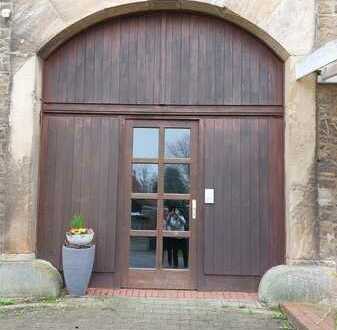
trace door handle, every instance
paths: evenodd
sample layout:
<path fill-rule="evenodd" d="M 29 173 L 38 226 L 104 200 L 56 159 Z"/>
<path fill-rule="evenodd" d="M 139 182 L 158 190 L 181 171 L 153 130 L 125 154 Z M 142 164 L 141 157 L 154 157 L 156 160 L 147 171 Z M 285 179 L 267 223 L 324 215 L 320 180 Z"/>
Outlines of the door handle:
<path fill-rule="evenodd" d="M 192 202 L 192 218 L 193 220 L 196 219 L 197 208 L 197 204 L 196 199 L 193 199 Z"/>

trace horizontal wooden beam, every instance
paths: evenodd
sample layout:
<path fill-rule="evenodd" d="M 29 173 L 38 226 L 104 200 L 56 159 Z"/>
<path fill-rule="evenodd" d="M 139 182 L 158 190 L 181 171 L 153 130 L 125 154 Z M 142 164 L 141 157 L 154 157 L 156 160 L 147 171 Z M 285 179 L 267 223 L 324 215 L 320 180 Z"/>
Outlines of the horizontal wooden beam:
<path fill-rule="evenodd" d="M 47 113 L 58 113 L 81 114 L 99 114 L 103 115 L 107 114 L 126 115 L 136 115 L 153 116 L 157 115 L 164 116 L 214 116 L 237 115 L 250 115 L 254 116 L 258 115 L 269 116 L 283 116 L 284 111 L 282 105 L 276 106 L 270 105 L 260 106 L 262 105 L 226 106 L 222 105 L 216 106 L 198 105 L 200 106 L 186 106 L 182 105 L 172 106 L 148 105 L 121 105 L 99 104 L 79 104 L 43 103 L 43 111 Z"/>

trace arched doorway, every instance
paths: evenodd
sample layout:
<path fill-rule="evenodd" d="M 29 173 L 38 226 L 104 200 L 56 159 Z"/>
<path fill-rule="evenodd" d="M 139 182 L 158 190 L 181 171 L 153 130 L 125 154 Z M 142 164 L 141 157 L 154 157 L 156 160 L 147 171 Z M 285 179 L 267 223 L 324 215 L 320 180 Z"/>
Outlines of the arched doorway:
<path fill-rule="evenodd" d="M 206 289 L 239 289 L 254 290 L 264 272 L 284 260 L 283 93 L 283 63 L 267 46 L 246 31 L 218 18 L 191 13 L 159 11 L 115 18 L 91 27 L 68 41 L 51 54 L 45 62 L 43 101 L 43 130 L 41 158 L 39 223 L 38 230 L 38 255 L 60 268 L 61 246 L 69 218 L 75 213 L 82 213 L 97 233 L 96 280 L 103 278 L 113 286 Z"/>

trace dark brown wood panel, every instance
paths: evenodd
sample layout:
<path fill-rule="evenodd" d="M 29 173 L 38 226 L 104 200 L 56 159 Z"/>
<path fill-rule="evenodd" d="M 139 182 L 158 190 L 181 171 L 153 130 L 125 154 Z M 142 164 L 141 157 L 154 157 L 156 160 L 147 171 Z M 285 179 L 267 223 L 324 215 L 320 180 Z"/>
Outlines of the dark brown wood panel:
<path fill-rule="evenodd" d="M 255 37 L 240 28 L 218 18 L 182 12 L 152 12 L 136 16 L 126 16 L 113 19 L 92 27 L 74 37 L 59 48 L 46 60 L 44 74 L 44 101 L 48 103 L 121 104 L 209 105 L 283 105 L 283 63 L 271 50 Z"/>
<path fill-rule="evenodd" d="M 284 261 L 284 238 L 285 234 L 283 207 L 283 118 L 241 118 L 204 119 L 204 151 L 205 155 L 204 174 L 204 182 L 205 188 L 215 188 L 215 204 L 204 204 L 203 234 L 204 273 L 208 275 L 259 276 L 273 266 L 280 264 Z"/>
<path fill-rule="evenodd" d="M 57 268 L 61 268 L 61 247 L 65 237 L 65 232 L 68 228 L 71 216 L 75 214 L 82 214 L 87 221 L 88 225 L 94 229 L 97 238 L 96 251 L 95 272 L 113 272 L 115 268 L 115 249 L 116 227 L 119 148 L 119 120 L 111 117 L 85 116 L 44 116 L 43 125 L 43 140 L 41 156 L 41 176 L 38 239 L 38 257 L 51 261 Z"/>

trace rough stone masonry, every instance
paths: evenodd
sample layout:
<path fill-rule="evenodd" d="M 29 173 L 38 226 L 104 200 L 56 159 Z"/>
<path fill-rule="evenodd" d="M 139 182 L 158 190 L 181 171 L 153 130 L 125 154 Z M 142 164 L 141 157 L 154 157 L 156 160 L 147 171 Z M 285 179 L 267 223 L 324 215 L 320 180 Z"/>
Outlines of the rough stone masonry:
<path fill-rule="evenodd" d="M 7 182 L 7 171 L 8 149 L 9 123 L 10 96 L 11 76 L 10 50 L 11 38 L 11 20 L 6 18 L 0 17 L 0 255 L 4 250 L 5 228 L 6 222 L 7 188 L 6 190 Z M 0 11 L 7 8 L 12 10 L 12 0 L 0 0 Z"/>
<path fill-rule="evenodd" d="M 320 259 L 334 261 L 337 250 L 337 85 L 326 85 L 320 84 L 317 89 L 318 133 L 318 165 L 317 170 L 318 192 L 318 212 L 320 228 Z M 319 11 L 317 35 L 317 45 L 319 46 L 331 40 L 337 39 L 337 0 L 320 0 L 319 5 Z"/>

